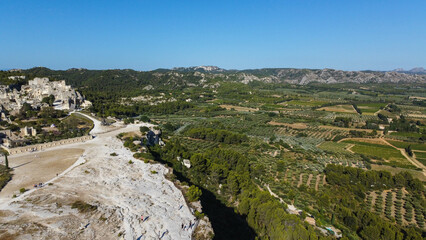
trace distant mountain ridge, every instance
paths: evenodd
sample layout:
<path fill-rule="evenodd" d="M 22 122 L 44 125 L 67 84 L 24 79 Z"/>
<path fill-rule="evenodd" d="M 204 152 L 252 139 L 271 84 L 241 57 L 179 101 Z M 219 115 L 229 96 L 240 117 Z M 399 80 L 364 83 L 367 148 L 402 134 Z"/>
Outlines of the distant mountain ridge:
<path fill-rule="evenodd" d="M 418 67 L 414 68 L 410 70 L 404 70 L 403 68 L 399 68 L 392 71 L 402 73 L 415 74 L 426 74 L 426 69 L 425 69 L 422 67 Z"/>
<path fill-rule="evenodd" d="M 192 67 L 176 67 L 172 69 L 174 71 L 187 72 L 195 71 L 202 72 L 217 73 L 229 71 L 231 70 L 226 70 L 218 67 L 216 66 L 194 66 Z"/>
<path fill-rule="evenodd" d="M 19 72 L 28 76 L 28 78 L 35 77 L 48 77 L 55 80 L 65 80 L 74 87 L 83 87 L 105 89 L 108 85 L 112 90 L 114 85 L 125 85 L 137 88 L 157 89 L 178 88 L 189 86 L 200 86 L 207 87 L 220 81 L 230 81 L 239 82 L 247 84 L 251 82 L 259 81 L 266 83 L 286 83 L 304 85 L 315 82 L 327 84 L 340 83 L 417 83 L 426 84 L 426 74 L 417 74 L 394 71 L 346 71 L 330 69 L 306 69 L 284 68 L 272 68 L 237 70 L 228 70 L 213 66 L 198 66 L 186 68 L 184 67 L 169 69 L 159 69 L 151 71 L 139 71 L 128 69 L 92 70 L 81 68 L 74 68 L 66 70 L 53 70 L 42 67 L 38 67 L 25 70 L 12 70 L 6 71 L 7 75 L 19 75 Z M 415 70 L 421 71 L 422 67 Z"/>
<path fill-rule="evenodd" d="M 225 74 L 226 78 L 232 76 L 244 83 L 248 83 L 254 81 L 259 81 L 271 83 L 278 83 L 283 82 L 287 83 L 300 84 L 304 85 L 312 82 L 327 83 L 343 83 L 348 82 L 363 83 L 374 82 L 372 83 L 391 82 L 426 82 L 426 76 L 419 76 L 415 73 L 421 73 L 426 70 L 422 68 L 417 68 L 413 69 L 408 72 L 390 71 L 386 72 L 378 71 L 348 71 L 329 69 L 306 69 L 284 68 L 271 68 L 257 69 L 235 70 L 227 70 L 214 66 L 199 66 L 197 67 L 175 68 L 170 71 L 189 72 L 195 72 L 217 74 Z"/>

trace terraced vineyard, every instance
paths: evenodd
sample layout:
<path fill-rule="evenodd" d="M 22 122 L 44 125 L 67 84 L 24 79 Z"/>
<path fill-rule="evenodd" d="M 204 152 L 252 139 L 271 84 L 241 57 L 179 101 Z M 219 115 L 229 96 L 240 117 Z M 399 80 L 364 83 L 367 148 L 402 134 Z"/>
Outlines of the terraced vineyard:
<path fill-rule="evenodd" d="M 361 168 L 366 168 L 364 161 L 362 161 L 360 157 L 354 156 L 349 157 L 348 155 L 344 154 L 338 154 L 334 155 L 320 155 L 316 158 L 318 162 L 325 166 L 328 164 L 335 164 L 339 165 L 346 166 Z"/>
<path fill-rule="evenodd" d="M 181 138 L 182 144 L 192 151 L 197 151 L 201 149 L 207 150 L 210 149 L 217 147 L 219 144 L 214 142 L 201 140 L 197 139 Z"/>
<path fill-rule="evenodd" d="M 415 201 L 411 195 L 404 189 L 396 189 L 381 191 L 377 191 L 368 193 L 365 200 L 368 210 L 376 212 L 378 214 L 399 225 L 407 226 L 408 225 L 415 225 L 420 228 L 425 229 L 424 220 L 426 212 L 423 206 L 419 202 Z"/>
<path fill-rule="evenodd" d="M 337 129 L 326 129 L 318 127 L 311 127 L 307 129 L 296 129 L 288 127 L 280 127 L 276 129 L 276 135 L 281 136 L 296 136 L 300 134 L 303 134 L 309 136 L 307 137 L 315 138 L 331 140 L 336 136 L 339 135 L 345 135 L 350 131 L 346 131 Z"/>

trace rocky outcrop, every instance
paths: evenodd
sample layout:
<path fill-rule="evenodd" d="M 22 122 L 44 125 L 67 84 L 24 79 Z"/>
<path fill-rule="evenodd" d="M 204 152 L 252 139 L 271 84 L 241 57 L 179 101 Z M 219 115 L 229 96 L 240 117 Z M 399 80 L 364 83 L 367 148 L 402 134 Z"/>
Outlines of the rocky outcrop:
<path fill-rule="evenodd" d="M 426 83 L 426 74 L 414 74 L 412 73 L 422 72 L 423 68 L 418 68 L 408 71 L 409 72 L 403 70 L 397 71 L 382 72 L 378 71 L 346 71 L 330 69 L 303 69 L 283 68 L 263 69 L 241 70 L 225 70 L 217 67 L 209 66 L 199 66 L 201 67 L 175 68 L 172 71 L 183 73 L 193 73 L 198 76 L 198 75 L 202 74 L 203 79 L 214 78 L 222 78 L 228 80 L 235 79 L 243 83 L 247 84 L 254 81 L 259 81 L 267 83 L 287 83 L 304 85 L 313 82 L 323 83 L 327 84 L 352 82 L 357 83 L 378 83 L 389 82 L 393 83 L 408 82 L 419 82 Z M 184 79 L 186 75 L 178 74 Z"/>
<path fill-rule="evenodd" d="M 28 103 L 34 108 L 42 107 L 45 103 L 42 102 L 45 97 L 53 96 L 54 100 L 53 105 L 55 109 L 66 110 L 74 110 L 84 103 L 84 98 L 76 91 L 66 84 L 64 80 L 60 81 L 51 81 L 47 78 L 35 78 L 29 81 L 27 85 L 23 85 L 19 92 L 16 88 L 10 89 L 6 86 L 0 86 L 0 102 L 5 109 L 9 111 L 17 111 L 22 107 L 24 103 Z"/>
<path fill-rule="evenodd" d="M 389 82 L 393 83 L 408 82 L 417 82 L 426 83 L 426 75 L 407 74 L 396 72 L 384 72 L 362 71 L 345 71 L 330 69 L 313 70 L 307 69 L 268 69 L 264 70 L 253 70 L 249 73 L 244 71 L 236 73 L 241 81 L 241 82 L 246 83 L 250 82 L 254 80 L 270 83 L 272 82 L 279 83 L 281 82 L 304 85 L 314 82 L 329 84 L 334 83 L 344 83 L 348 82 L 361 83 L 380 83 Z"/>

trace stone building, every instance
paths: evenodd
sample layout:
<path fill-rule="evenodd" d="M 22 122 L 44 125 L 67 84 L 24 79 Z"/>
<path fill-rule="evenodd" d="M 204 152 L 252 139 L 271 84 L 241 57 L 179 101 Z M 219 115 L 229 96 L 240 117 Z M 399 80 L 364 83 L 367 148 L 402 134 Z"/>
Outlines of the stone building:
<path fill-rule="evenodd" d="M 43 98 L 53 95 L 54 97 L 54 101 L 53 105 L 55 109 L 62 110 L 73 110 L 79 107 L 85 101 L 83 97 L 80 93 L 72 89 L 71 86 L 67 85 L 64 80 L 60 81 L 51 81 L 47 78 L 35 78 L 29 81 L 27 85 L 22 85 L 20 92 L 16 89 L 11 89 L 7 86 L 0 86 L 0 101 L 4 108 L 9 111 L 12 115 L 18 112 L 24 103 L 28 103 L 34 108 L 45 106 L 42 102 Z"/>
<path fill-rule="evenodd" d="M 149 146 L 160 145 L 164 145 L 164 142 L 160 139 L 162 132 L 161 130 L 151 130 L 147 132 L 145 137 L 147 141 L 146 140 L 146 145 Z"/>
<path fill-rule="evenodd" d="M 37 132 L 35 128 L 31 127 L 29 127 L 25 126 L 25 127 L 21 129 L 21 135 L 24 136 L 36 136 Z"/>

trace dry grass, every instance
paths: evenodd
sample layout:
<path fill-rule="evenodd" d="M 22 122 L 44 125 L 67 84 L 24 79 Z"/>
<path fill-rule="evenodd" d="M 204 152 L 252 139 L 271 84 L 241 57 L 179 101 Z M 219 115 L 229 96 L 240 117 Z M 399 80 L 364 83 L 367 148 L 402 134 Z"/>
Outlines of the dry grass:
<path fill-rule="evenodd" d="M 268 123 L 268 124 L 276 126 L 285 126 L 296 129 L 307 129 L 308 127 L 308 125 L 304 123 L 291 123 L 293 124 L 287 123 L 280 123 L 278 122 L 272 121 Z"/>
<path fill-rule="evenodd" d="M 353 105 L 337 105 L 333 106 L 323 107 L 316 110 L 323 111 L 335 112 L 346 113 L 357 113 L 355 109 L 351 106 Z"/>
<path fill-rule="evenodd" d="M 369 129 L 365 129 L 351 128 L 347 128 L 332 126 L 331 126 L 322 125 L 318 127 L 325 129 L 333 129 L 337 130 L 348 131 L 352 130 L 359 131 L 369 132 L 369 133 L 373 131 L 374 130 Z"/>
<path fill-rule="evenodd" d="M 220 105 L 220 107 L 227 109 L 225 110 L 229 110 L 233 109 L 237 111 L 246 112 L 255 112 L 259 110 L 258 108 L 254 108 L 244 107 L 232 105 Z"/>

